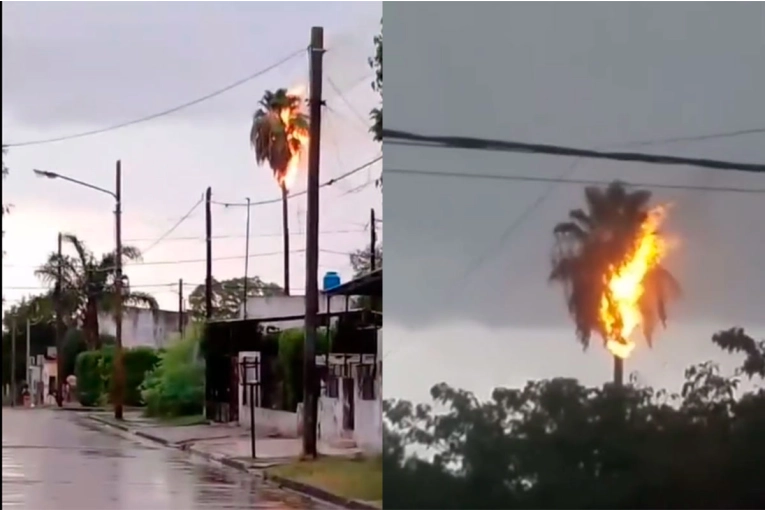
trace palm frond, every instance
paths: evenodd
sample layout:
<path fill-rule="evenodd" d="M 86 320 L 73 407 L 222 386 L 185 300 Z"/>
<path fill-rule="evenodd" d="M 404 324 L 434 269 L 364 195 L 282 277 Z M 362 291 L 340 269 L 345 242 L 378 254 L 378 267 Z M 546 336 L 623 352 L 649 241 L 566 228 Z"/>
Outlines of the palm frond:
<path fill-rule="evenodd" d="M 135 291 L 130 290 L 124 297 L 123 304 L 130 306 L 138 306 L 150 309 L 155 312 L 159 311 L 159 305 L 155 297 L 150 294 L 145 292 Z"/>
<path fill-rule="evenodd" d="M 578 224 L 582 227 L 587 230 L 591 230 L 594 224 L 592 219 L 584 210 L 580 209 L 576 209 L 569 212 L 569 218 L 574 222 Z"/>
<path fill-rule="evenodd" d="M 556 225 L 553 231 L 555 235 L 573 238 L 575 240 L 579 242 L 584 242 L 588 238 L 589 234 L 583 227 L 574 222 L 564 222 Z"/>
<path fill-rule="evenodd" d="M 81 265 L 84 267 L 91 265 L 93 261 L 93 255 L 87 248 L 84 242 L 78 238 L 75 234 L 62 234 L 62 241 L 72 245 L 76 252 L 80 260 Z"/>

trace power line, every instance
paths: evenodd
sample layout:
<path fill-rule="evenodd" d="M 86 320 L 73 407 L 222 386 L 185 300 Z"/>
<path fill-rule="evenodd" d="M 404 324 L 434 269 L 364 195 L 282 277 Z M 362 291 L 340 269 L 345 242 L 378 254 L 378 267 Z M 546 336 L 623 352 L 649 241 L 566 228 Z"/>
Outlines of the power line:
<path fill-rule="evenodd" d="M 188 219 L 195 210 L 201 205 L 205 198 L 205 194 L 202 194 L 199 199 L 191 208 L 188 212 L 184 215 L 168 230 L 158 238 L 151 243 L 146 249 L 142 250 L 142 255 L 145 255 L 148 251 L 152 249 L 164 240 L 184 222 Z"/>
<path fill-rule="evenodd" d="M 320 188 L 332 185 L 353 175 L 383 159 L 384 156 L 380 155 L 362 165 L 342 174 L 339 176 L 328 180 L 320 185 Z M 255 202 L 246 203 L 248 202 L 226 202 L 212 201 L 212 203 L 218 205 L 226 207 L 252 207 L 277 203 L 281 203 L 282 199 L 281 197 Z M 307 190 L 296 192 L 297 193 L 287 194 L 287 200 L 307 194 Z"/>
<path fill-rule="evenodd" d="M 177 287 L 179 282 L 175 281 L 177 282 L 159 283 L 133 284 L 131 283 L 127 286 L 131 289 L 142 288 L 157 288 L 173 286 Z M 50 288 L 47 286 L 3 286 L 3 290 L 46 290 Z M 195 286 L 196 285 L 204 285 L 202 284 L 193 284 L 189 283 L 189 285 Z"/>
<path fill-rule="evenodd" d="M 124 264 L 125 267 L 164 265 L 185 264 L 206 262 L 204 257 L 199 259 L 181 259 L 154 261 L 131 261 Z M 241 260 L 247 258 L 253 258 L 281 255 L 283 251 L 275 251 L 273 252 L 266 252 L 250 254 L 248 257 L 241 255 L 234 256 L 214 257 L 212 261 Z M 346 252 L 323 249 L 319 249 L 321 253 L 336 255 L 350 256 L 351 252 Z M 38 267 L 36 266 L 22 266 L 10 264 L 3 264 L 3 268 Z M 290 250 L 290 253 L 304 253 L 306 249 L 298 249 L 296 250 Z M 99 271 L 112 271 L 115 267 L 104 267 Z"/>
<path fill-rule="evenodd" d="M 480 257 L 473 262 L 458 281 L 462 283 L 476 269 L 482 266 L 491 254 L 505 245 L 507 241 L 511 236 L 540 205 L 555 191 L 561 182 L 553 180 L 550 184 L 516 219 L 505 228 L 498 240 L 496 247 L 488 250 Z M 612 149 L 624 149 L 634 147 L 640 147 L 671 144 L 675 143 L 704 141 L 723 138 L 733 137 L 763 132 L 765 129 L 750 129 L 715 133 L 702 135 L 677 137 L 630 142 L 612 147 Z M 572 177 L 578 166 L 584 159 L 576 158 L 572 163 L 558 178 L 560 180 Z"/>
<path fill-rule="evenodd" d="M 355 118 L 360 122 L 362 126 L 368 130 L 370 126 L 367 125 L 368 120 L 363 117 L 350 102 L 345 96 L 343 92 L 339 88 L 330 77 L 327 77 L 327 81 L 330 86 L 338 96 L 343 103 L 347 106 L 354 115 Z"/>
<path fill-rule="evenodd" d="M 178 237 L 166 237 L 162 242 L 175 241 L 203 241 L 207 238 L 203 236 L 180 236 Z M 350 229 L 348 230 L 335 230 L 321 231 L 320 235 L 334 235 L 356 233 L 362 233 L 366 231 L 359 229 Z M 223 234 L 221 235 L 214 235 L 210 237 L 213 239 L 238 239 L 247 238 L 246 234 Z M 283 233 L 263 233 L 261 234 L 253 234 L 248 237 L 252 238 L 263 238 L 282 237 Z M 144 242 L 154 241 L 154 238 L 137 238 L 135 239 L 127 239 L 123 242 L 129 243 Z M 289 236 L 304 236 L 299 232 L 291 232 Z"/>
<path fill-rule="evenodd" d="M 765 164 L 743 163 L 719 160 L 624 152 L 604 152 L 600 151 L 545 144 L 538 144 L 470 137 L 444 136 L 430 136 L 395 130 L 383 130 L 384 143 L 388 143 L 440 148 L 458 148 L 465 149 L 553 155 L 558 156 L 568 156 L 621 161 L 631 161 L 652 164 L 693 166 L 723 170 L 736 170 L 761 173 L 765 173 Z M 712 135 L 707 135 L 707 140 Z"/>
<path fill-rule="evenodd" d="M 528 182 L 546 182 L 585 185 L 608 185 L 614 180 L 575 179 L 560 177 L 548 177 L 513 175 L 505 175 L 457 172 L 429 171 L 414 169 L 398 169 L 386 168 L 385 173 L 414 176 L 495 180 L 519 181 Z M 752 193 L 756 194 L 765 193 L 765 188 L 745 188 L 714 186 L 700 186 L 673 184 L 645 183 L 629 183 L 630 186 L 645 188 L 672 189 L 695 191 L 711 191 L 741 193 Z"/>
<path fill-rule="evenodd" d="M 305 47 L 293 52 L 275 63 L 217 90 L 198 98 L 165 110 L 156 113 L 102 128 L 57 137 L 20 142 L 3 144 L 4 147 L 19 147 L 45 144 L 64 141 L 100 134 L 111 131 L 134 125 L 172 114 L 184 109 L 198 104 L 220 95 L 244 84 L 282 65 L 305 51 Z"/>
<path fill-rule="evenodd" d="M 765 128 L 755 128 L 749 129 L 731 131 L 714 133 L 703 135 L 690 136 L 661 139 L 646 140 L 633 142 L 625 145 L 625 148 L 659 145 L 681 142 L 686 142 L 703 141 L 736 137 L 746 135 L 757 134 L 761 134 L 765 133 Z"/>

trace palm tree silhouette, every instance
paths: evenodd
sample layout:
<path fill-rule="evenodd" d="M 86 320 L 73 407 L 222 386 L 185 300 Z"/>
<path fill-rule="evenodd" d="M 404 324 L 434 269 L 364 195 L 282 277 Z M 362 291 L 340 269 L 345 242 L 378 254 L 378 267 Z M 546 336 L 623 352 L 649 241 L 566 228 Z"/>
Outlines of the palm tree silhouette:
<path fill-rule="evenodd" d="M 608 293 L 606 278 L 610 267 L 617 267 L 634 248 L 641 227 L 649 216 L 651 192 L 646 190 L 627 191 L 623 182 L 613 182 L 605 188 L 589 187 L 585 189 L 586 209 L 577 209 L 570 211 L 568 220 L 557 224 L 554 229 L 555 243 L 549 280 L 563 285 L 568 312 L 574 321 L 577 337 L 584 348 L 588 347 L 593 333 L 600 335 L 606 343 L 607 336 L 600 318 L 601 299 Z M 676 279 L 662 265 L 656 264 L 646 275 L 642 282 L 644 290 L 638 303 L 642 317 L 643 334 L 648 344 L 652 346 L 653 334 L 659 322 L 666 327 L 668 300 L 680 295 L 680 287 Z M 623 385 L 623 359 L 614 355 L 614 384 Z"/>

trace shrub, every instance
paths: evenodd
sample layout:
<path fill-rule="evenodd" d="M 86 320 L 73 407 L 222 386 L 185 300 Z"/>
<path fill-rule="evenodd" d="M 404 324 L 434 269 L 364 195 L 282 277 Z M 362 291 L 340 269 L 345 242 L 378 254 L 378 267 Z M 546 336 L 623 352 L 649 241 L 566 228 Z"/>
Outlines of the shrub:
<path fill-rule="evenodd" d="M 159 354 L 155 349 L 148 347 L 136 347 L 125 351 L 123 356 L 124 362 L 126 383 L 125 394 L 125 405 L 134 406 L 138 406 L 143 404 L 140 387 L 144 380 L 147 373 L 154 369 L 159 361 Z"/>
<path fill-rule="evenodd" d="M 77 396 L 80 404 L 86 407 L 94 406 L 98 404 L 101 398 L 102 390 L 102 380 L 99 365 L 101 361 L 102 353 L 99 351 L 86 351 L 80 353 L 77 357 L 75 363 L 75 374 L 77 378 Z"/>
<path fill-rule="evenodd" d="M 280 333 L 278 340 L 278 353 L 279 363 L 284 380 L 286 410 L 295 411 L 297 403 L 303 401 L 303 358 L 305 333 L 303 329 L 296 328 L 284 330 Z M 316 354 L 326 353 L 331 335 L 326 329 L 318 329 L 317 334 Z"/>
<path fill-rule="evenodd" d="M 112 379 L 115 350 L 113 346 L 106 346 L 100 350 L 83 352 L 78 355 L 75 365 L 75 374 L 77 378 L 77 387 L 78 399 L 83 406 L 106 405 L 112 401 L 111 397 L 113 389 Z M 131 349 L 124 349 L 123 358 L 125 370 L 125 397 L 124 404 L 132 406 L 142 405 L 140 387 L 147 372 L 155 367 L 159 359 L 155 350 L 149 347 L 139 347 Z"/>
<path fill-rule="evenodd" d="M 204 365 L 199 356 L 199 346 L 202 334 L 202 329 L 199 325 L 189 329 L 184 337 L 171 344 L 164 352 L 159 355 L 159 362 L 146 376 L 140 387 L 142 397 L 146 405 L 146 415 L 172 417 L 198 414 L 202 413 L 204 402 Z"/>

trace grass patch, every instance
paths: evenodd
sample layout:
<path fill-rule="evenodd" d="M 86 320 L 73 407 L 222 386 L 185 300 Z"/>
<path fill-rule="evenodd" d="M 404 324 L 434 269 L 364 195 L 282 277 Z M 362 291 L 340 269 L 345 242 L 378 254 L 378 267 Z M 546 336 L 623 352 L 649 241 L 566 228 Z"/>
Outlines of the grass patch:
<path fill-rule="evenodd" d="M 163 418 L 159 420 L 162 425 L 171 426 L 187 426 L 208 424 L 208 420 L 202 415 L 192 415 L 188 416 L 184 416 Z"/>
<path fill-rule="evenodd" d="M 371 502 L 382 501 L 382 487 L 383 483 L 382 468 L 382 458 L 378 456 L 372 458 L 356 459 L 332 457 L 322 457 L 315 461 L 300 461 L 268 469 L 268 473 L 318 487 L 332 493 L 346 498 Z"/>

